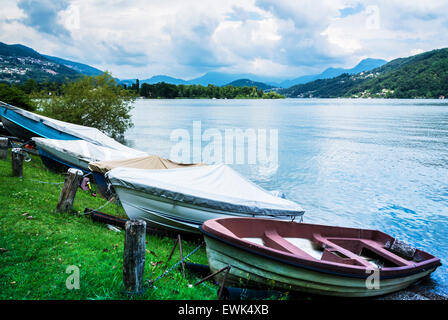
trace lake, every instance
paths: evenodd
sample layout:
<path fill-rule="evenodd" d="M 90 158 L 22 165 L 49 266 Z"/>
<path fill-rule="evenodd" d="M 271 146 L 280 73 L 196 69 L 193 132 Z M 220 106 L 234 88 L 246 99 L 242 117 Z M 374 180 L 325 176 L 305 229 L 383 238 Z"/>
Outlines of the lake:
<path fill-rule="evenodd" d="M 300 204 L 306 210 L 304 222 L 381 230 L 441 258 L 444 265 L 433 274 L 431 286 L 440 294 L 448 295 L 448 228 L 448 102 L 441 100 L 307 99 L 256 100 L 136 100 L 132 116 L 135 127 L 127 131 L 126 138 L 134 148 L 168 158 L 176 142 L 169 139 L 174 130 L 183 129 L 193 134 L 193 121 L 200 121 L 202 131 L 212 128 L 224 133 L 227 128 L 278 130 L 278 166 L 267 166 L 263 163 L 249 164 L 231 164 L 233 168 L 254 182 L 269 190 L 280 190 L 290 199 Z"/>

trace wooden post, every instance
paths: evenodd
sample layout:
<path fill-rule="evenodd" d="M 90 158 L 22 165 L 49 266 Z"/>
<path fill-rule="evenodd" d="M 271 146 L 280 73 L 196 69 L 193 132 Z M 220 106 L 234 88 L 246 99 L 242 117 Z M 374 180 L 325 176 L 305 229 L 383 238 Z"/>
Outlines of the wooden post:
<path fill-rule="evenodd" d="M 65 179 L 63 187 L 60 194 L 59 200 L 57 206 L 57 211 L 62 213 L 71 211 L 77 190 L 83 175 L 83 172 L 80 170 L 72 168 L 68 169 L 68 174 Z"/>
<path fill-rule="evenodd" d="M 0 137 L 0 159 L 6 160 L 7 159 L 8 151 L 8 138 L 4 137 Z"/>
<path fill-rule="evenodd" d="M 142 220 L 128 220 L 125 225 L 125 238 L 124 247 L 123 270 L 123 281 L 125 289 L 128 293 L 138 294 L 143 292 L 143 278 L 145 259 L 145 246 L 146 226 L 146 222 Z"/>
<path fill-rule="evenodd" d="M 14 148 L 13 147 L 11 156 L 12 162 L 12 172 L 13 176 L 22 178 L 23 176 L 23 160 L 24 158 L 22 150 L 19 148 Z"/>

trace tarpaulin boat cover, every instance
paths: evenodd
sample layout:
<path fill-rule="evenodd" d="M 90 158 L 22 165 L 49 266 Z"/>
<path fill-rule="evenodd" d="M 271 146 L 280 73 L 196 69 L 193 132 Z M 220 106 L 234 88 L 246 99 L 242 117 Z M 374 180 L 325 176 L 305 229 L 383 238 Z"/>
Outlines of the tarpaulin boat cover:
<path fill-rule="evenodd" d="M 304 210 L 297 204 L 291 201 L 277 197 L 246 179 L 225 164 L 185 168 L 181 169 L 151 170 L 127 168 L 115 168 L 105 174 L 112 185 L 136 190 L 156 196 L 208 208 L 254 215 L 281 216 L 298 216 L 303 214 Z"/>
<path fill-rule="evenodd" d="M 27 118 L 37 122 L 41 122 L 47 126 L 52 128 L 97 145 L 108 147 L 113 149 L 120 150 L 125 152 L 130 149 L 132 149 L 124 145 L 109 137 L 105 134 L 96 128 L 79 125 L 66 122 L 50 118 L 30 112 L 25 110 L 5 103 L 1 103 L 1 107 L 7 109 L 11 110 Z"/>
<path fill-rule="evenodd" d="M 164 169 L 185 168 L 197 166 L 201 166 L 206 165 L 202 163 L 194 164 L 196 163 L 187 164 L 179 163 L 160 157 L 156 155 L 150 155 L 148 156 L 140 157 L 122 160 L 113 160 L 107 161 L 93 162 L 89 163 L 89 170 L 105 174 L 104 173 L 118 167 L 134 168 L 143 169 Z"/>
<path fill-rule="evenodd" d="M 51 154 L 62 153 L 74 157 L 87 163 L 95 161 L 125 159 L 139 157 L 146 155 L 146 153 L 127 147 L 126 151 L 114 149 L 93 144 L 83 140 L 61 140 L 33 137 L 32 140 L 35 141 L 37 148 L 43 149 Z"/>

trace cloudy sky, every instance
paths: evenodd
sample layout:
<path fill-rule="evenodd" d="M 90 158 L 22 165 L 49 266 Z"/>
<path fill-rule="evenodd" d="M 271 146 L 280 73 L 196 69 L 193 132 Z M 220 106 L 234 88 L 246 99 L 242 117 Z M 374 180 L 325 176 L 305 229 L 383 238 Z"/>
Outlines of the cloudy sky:
<path fill-rule="evenodd" d="M 110 71 L 119 78 L 148 78 L 153 75 L 162 74 L 190 79 L 211 71 L 235 73 L 251 73 L 276 77 L 289 78 L 321 71 L 328 67 L 352 67 L 365 57 L 389 59 L 411 55 L 436 48 L 448 47 L 448 0 L 389 0 L 385 1 L 313 0 L 167 0 L 160 1 L 144 0 L 63 0 L 59 1 L 41 0 L 0 0 L 0 41 L 10 44 L 17 43 L 29 46 L 40 52 L 88 64 L 101 69 Z"/>

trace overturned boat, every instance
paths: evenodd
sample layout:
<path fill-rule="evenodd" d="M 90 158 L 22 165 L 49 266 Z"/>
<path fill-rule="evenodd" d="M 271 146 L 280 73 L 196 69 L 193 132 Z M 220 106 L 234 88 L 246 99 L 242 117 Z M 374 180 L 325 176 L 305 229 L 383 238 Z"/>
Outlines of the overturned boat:
<path fill-rule="evenodd" d="M 111 138 L 96 128 L 74 124 L 58 120 L 39 115 L 0 101 L 0 116 L 4 127 L 10 134 L 23 140 L 28 141 L 35 137 L 39 137 L 60 140 L 84 140 L 90 143 L 101 146 L 126 152 L 131 149 Z"/>
<path fill-rule="evenodd" d="M 89 170 L 93 173 L 94 179 L 98 189 L 97 189 L 104 197 L 109 198 L 112 192 L 108 187 L 107 183 L 104 176 L 108 171 L 118 167 L 142 169 L 159 169 L 157 170 L 180 168 L 186 168 L 207 165 L 203 163 L 178 163 L 165 158 L 160 157 L 156 155 L 148 155 L 139 157 L 120 160 L 107 160 L 89 163 L 88 166 Z"/>
<path fill-rule="evenodd" d="M 83 140 L 59 140 L 33 137 L 32 140 L 35 144 L 44 165 L 50 169 L 57 170 L 66 169 L 66 167 L 71 167 L 79 169 L 85 172 L 89 172 L 89 163 L 91 162 L 118 159 L 126 159 L 144 156 L 147 155 L 146 153 L 121 145 L 120 149 L 117 149 L 99 145 Z"/>
<path fill-rule="evenodd" d="M 409 246 L 380 231 L 299 223 L 253 218 L 221 218 L 207 221 L 202 225 L 201 230 L 204 235 L 208 260 L 211 271 L 215 272 L 229 265 L 230 269 L 226 281 L 226 285 L 239 287 L 266 288 L 288 291 L 296 291 L 314 294 L 348 297 L 364 297 L 384 295 L 404 288 L 433 272 L 441 264 L 439 259 L 425 252 Z M 217 275 L 218 281 L 223 281 L 223 273 Z"/>
<path fill-rule="evenodd" d="M 292 219 L 302 216 L 305 211 L 297 204 L 284 198 L 277 197 L 246 179 L 228 166 L 222 165 L 214 165 L 176 169 L 156 170 L 150 170 L 126 168 L 116 168 L 106 173 L 106 177 L 115 190 L 128 217 L 132 219 L 144 219 L 149 224 L 156 228 L 160 228 L 178 232 L 191 233 L 200 233 L 199 227 L 207 220 L 225 216 L 248 217 L 262 217 L 282 219 Z"/>

